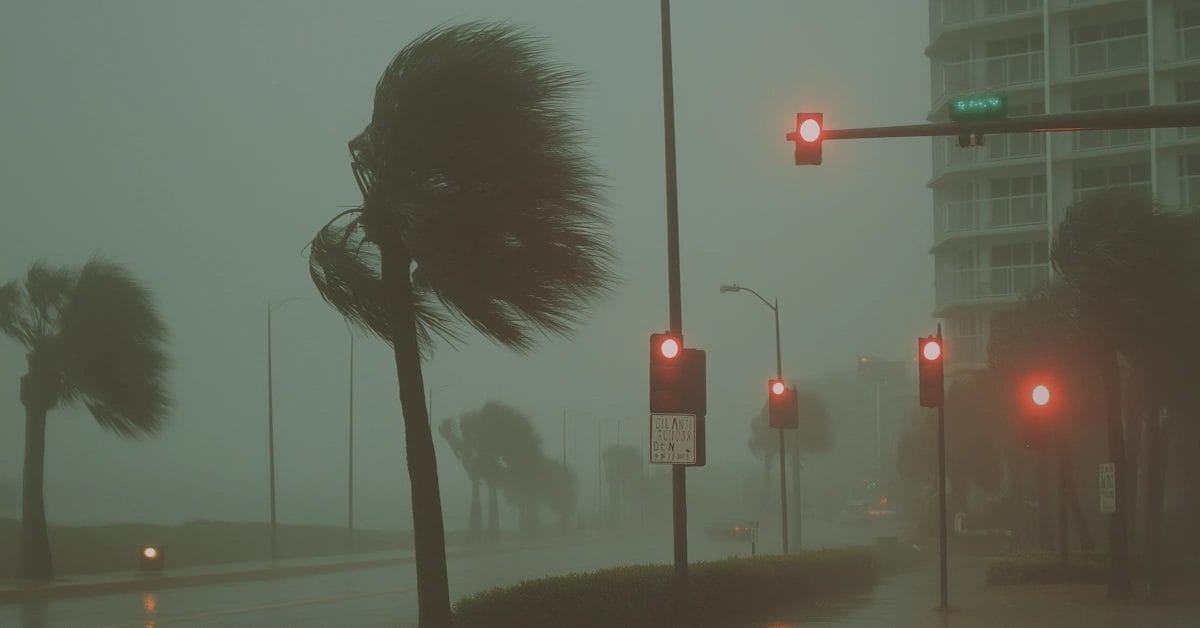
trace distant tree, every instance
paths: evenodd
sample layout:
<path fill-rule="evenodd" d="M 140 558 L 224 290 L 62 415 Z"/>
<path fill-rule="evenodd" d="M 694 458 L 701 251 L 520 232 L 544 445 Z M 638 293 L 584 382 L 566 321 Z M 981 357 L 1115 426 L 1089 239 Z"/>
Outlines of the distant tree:
<path fill-rule="evenodd" d="M 763 409 L 749 419 L 750 436 L 747 445 L 750 450 L 763 464 L 764 480 L 762 494 L 762 508 L 767 512 L 771 503 L 771 471 L 773 463 L 779 452 L 779 436 L 777 431 L 769 426 L 765 403 Z"/>
<path fill-rule="evenodd" d="M 801 468 L 808 455 L 829 453 L 833 446 L 833 424 L 828 407 L 824 400 L 807 386 L 797 385 L 797 401 L 799 413 L 799 427 L 795 430 L 785 430 L 785 445 L 790 454 L 792 496 L 790 499 L 792 538 L 801 538 L 802 526 L 800 517 L 802 512 Z"/>
<path fill-rule="evenodd" d="M 168 408 L 164 379 L 167 362 L 163 349 L 167 331 L 154 306 L 150 291 L 117 265 L 93 257 L 78 270 L 51 267 L 38 262 L 31 266 L 23 283 L 14 281 L 0 287 L 0 331 L 26 347 L 27 373 L 21 378 L 20 399 L 26 412 L 21 541 L 16 575 L 23 579 L 52 580 L 53 567 L 48 536 L 43 490 L 46 418 L 49 410 L 81 402 L 101 426 L 126 439 L 155 434 L 165 421 Z"/>
<path fill-rule="evenodd" d="M 541 501 L 548 507 L 559 515 L 563 534 L 568 533 L 570 518 L 576 513 L 577 501 L 577 478 L 573 469 L 559 461 L 543 458 L 543 472 L 540 479 L 540 487 Z"/>
<path fill-rule="evenodd" d="M 448 443 L 455 454 L 462 464 L 472 485 L 472 490 L 468 522 L 468 538 L 470 543 L 477 545 L 483 541 L 483 527 L 480 489 L 486 465 L 483 443 L 469 436 L 473 432 L 460 426 L 469 419 L 466 414 L 458 419 L 445 419 L 439 426 L 439 432 Z"/>
<path fill-rule="evenodd" d="M 453 342 L 462 338 L 458 320 L 502 346 L 526 353 L 543 334 L 566 335 L 579 321 L 580 313 L 611 286 L 610 253 L 597 171 L 587 154 L 568 102 L 579 84 L 579 74 L 549 62 L 543 42 L 524 31 L 502 24 L 471 23 L 436 28 L 415 39 L 393 59 L 376 88 L 373 117 L 364 131 L 350 142 L 353 170 L 363 196 L 362 205 L 339 214 L 317 232 L 309 247 L 310 274 L 321 296 L 347 318 L 374 332 L 393 347 L 403 415 L 412 505 L 420 625 L 424 628 L 451 625 L 442 512 L 434 447 L 423 393 L 422 357 L 428 355 L 435 335 Z"/>

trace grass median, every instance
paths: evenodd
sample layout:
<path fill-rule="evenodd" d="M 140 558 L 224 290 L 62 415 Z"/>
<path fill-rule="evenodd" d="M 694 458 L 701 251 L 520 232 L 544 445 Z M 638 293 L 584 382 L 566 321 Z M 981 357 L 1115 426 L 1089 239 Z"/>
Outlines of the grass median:
<path fill-rule="evenodd" d="M 788 556 L 765 556 L 694 563 L 689 566 L 690 599 L 695 626 L 725 626 L 758 618 L 768 619 L 773 612 L 793 609 L 806 602 L 815 602 L 862 591 L 872 586 L 880 574 L 891 572 L 915 560 L 910 549 L 898 546 L 874 548 L 852 548 L 806 552 Z M 529 580 L 513 586 L 488 590 L 466 597 L 455 605 L 456 625 L 462 628 L 532 628 L 555 627 L 596 628 L 618 626 L 632 628 L 669 626 L 673 617 L 671 586 L 673 568 L 669 565 L 641 565 Z"/>

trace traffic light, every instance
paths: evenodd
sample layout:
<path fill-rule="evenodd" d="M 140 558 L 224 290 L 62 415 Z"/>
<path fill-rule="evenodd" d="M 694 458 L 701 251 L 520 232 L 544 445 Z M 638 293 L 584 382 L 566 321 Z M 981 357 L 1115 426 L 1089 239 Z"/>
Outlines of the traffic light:
<path fill-rule="evenodd" d="M 944 353 L 942 339 L 936 336 L 918 338 L 919 390 L 920 406 L 932 408 L 942 406 L 944 399 Z"/>
<path fill-rule="evenodd" d="M 824 137 L 823 113 L 797 113 L 795 130 L 787 133 L 785 137 L 789 141 L 795 142 L 795 165 L 820 165 L 822 161 L 822 144 Z"/>
<path fill-rule="evenodd" d="M 777 429 L 797 429 L 799 421 L 797 398 L 797 391 L 795 387 L 789 387 L 783 380 L 773 379 L 768 381 L 768 411 L 769 427 Z"/>
<path fill-rule="evenodd" d="M 669 332 L 650 335 L 650 413 L 655 414 L 695 414 L 698 418 L 706 415 L 706 353 L 702 350 L 684 348 L 681 336 Z"/>
<path fill-rule="evenodd" d="M 1056 413 L 1061 403 L 1058 387 L 1043 377 L 1032 377 L 1018 386 L 1020 415 L 1020 430 L 1022 441 L 1028 447 L 1039 448 L 1045 447 L 1049 442 Z"/>

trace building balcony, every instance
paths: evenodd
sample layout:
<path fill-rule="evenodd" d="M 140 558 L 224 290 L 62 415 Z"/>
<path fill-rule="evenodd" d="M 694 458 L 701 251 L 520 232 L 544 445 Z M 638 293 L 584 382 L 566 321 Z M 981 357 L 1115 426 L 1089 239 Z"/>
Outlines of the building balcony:
<path fill-rule="evenodd" d="M 1047 194 L 1033 194 L 1018 196 L 953 202 L 944 204 L 937 213 L 934 250 L 947 241 L 961 238 L 976 237 L 1044 229 L 1047 224 Z"/>
<path fill-rule="evenodd" d="M 1177 39 L 1177 60 L 1184 61 L 1200 59 L 1200 25 L 1178 29 L 1176 37 Z"/>
<path fill-rule="evenodd" d="M 1011 302 L 1033 289 L 1047 285 L 1049 281 L 1049 266 L 1045 264 L 1028 265 L 974 269 L 943 271 L 935 283 L 936 303 L 939 311 L 958 306 L 1004 302 Z"/>
<path fill-rule="evenodd" d="M 972 25 L 977 22 L 991 24 L 1011 18 L 1026 17 L 1040 13 L 1044 0 L 943 0 L 937 3 L 931 3 L 930 26 L 931 42 L 935 41 L 945 31 Z"/>
<path fill-rule="evenodd" d="M 1147 66 L 1147 43 L 1148 39 L 1146 33 L 1071 45 L 1071 76 L 1081 76 L 1124 69 L 1142 68 Z"/>
<path fill-rule="evenodd" d="M 944 137 L 935 139 L 932 152 L 934 181 L 948 172 L 986 166 L 999 166 L 1027 159 L 1042 159 L 1045 155 L 1045 133 L 1016 133 L 1010 134 L 986 136 L 984 147 L 959 147 L 955 137 Z"/>
<path fill-rule="evenodd" d="M 1079 131 L 1072 133 L 1073 151 L 1078 152 L 1084 152 L 1134 146 L 1141 146 L 1149 143 L 1150 133 L 1148 129 L 1110 129 L 1103 130 Z"/>
<path fill-rule="evenodd" d="M 936 66 L 932 76 L 931 93 L 932 109 L 937 110 L 951 97 L 958 94 L 994 90 L 1010 90 L 1041 85 L 1044 78 L 1044 51 L 1029 52 L 982 59 L 950 62 Z"/>

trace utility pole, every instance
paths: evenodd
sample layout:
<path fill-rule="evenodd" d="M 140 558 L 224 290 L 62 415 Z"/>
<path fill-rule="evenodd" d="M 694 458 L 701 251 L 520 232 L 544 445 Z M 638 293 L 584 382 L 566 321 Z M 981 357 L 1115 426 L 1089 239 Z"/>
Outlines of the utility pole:
<path fill-rule="evenodd" d="M 663 83 L 667 242 L 668 256 L 668 287 L 670 331 L 682 336 L 679 226 L 675 136 L 672 57 L 670 17 L 670 0 L 660 0 L 660 22 Z M 674 561 L 674 573 L 673 586 L 676 623 L 680 626 L 691 626 L 691 616 L 688 586 L 687 518 L 685 465 L 673 464 L 672 469 L 672 506 Z"/>

